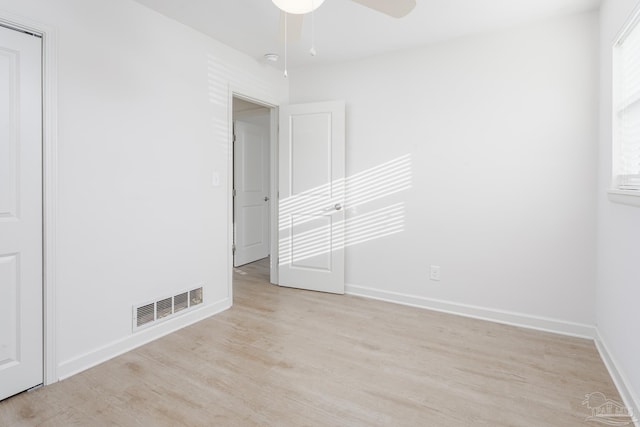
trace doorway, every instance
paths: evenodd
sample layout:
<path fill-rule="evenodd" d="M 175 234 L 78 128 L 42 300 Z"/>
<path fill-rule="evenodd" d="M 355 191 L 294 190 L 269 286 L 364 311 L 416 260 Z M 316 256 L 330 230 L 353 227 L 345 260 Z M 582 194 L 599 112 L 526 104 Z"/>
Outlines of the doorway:
<path fill-rule="evenodd" d="M 230 239 L 233 243 L 232 268 L 269 257 L 270 283 L 278 285 L 340 294 L 344 294 L 344 253 L 346 224 L 344 207 L 345 189 L 345 101 L 337 101 L 281 106 L 279 108 L 243 97 L 232 92 L 230 103 L 233 149 L 230 158 L 231 180 Z M 269 138 L 263 136 L 248 144 L 244 138 L 248 135 L 261 132 L 253 125 L 260 124 L 264 127 L 269 117 Z M 257 255 L 247 256 L 240 251 L 252 252 L 255 248 Z M 270 229 L 268 237 L 264 237 L 268 224 Z M 263 217 L 265 210 L 269 216 L 268 221 Z M 267 238 L 269 251 L 264 250 Z"/>
<path fill-rule="evenodd" d="M 233 267 L 237 268 L 259 261 L 269 266 L 271 282 L 275 283 L 271 257 L 276 237 L 273 232 L 276 207 L 272 195 L 274 169 L 273 164 L 273 124 L 275 110 L 271 107 L 235 94 L 232 99 L 233 157 L 232 163 L 233 233 Z"/>

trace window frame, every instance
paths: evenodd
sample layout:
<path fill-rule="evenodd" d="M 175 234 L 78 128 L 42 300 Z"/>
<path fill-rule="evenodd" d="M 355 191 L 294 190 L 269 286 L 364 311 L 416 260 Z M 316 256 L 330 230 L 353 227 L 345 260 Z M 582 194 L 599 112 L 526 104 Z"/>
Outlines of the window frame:
<path fill-rule="evenodd" d="M 612 145 L 611 149 L 612 157 L 610 186 L 608 192 L 608 199 L 613 202 L 626 204 L 640 207 L 640 189 L 623 189 L 621 183 L 625 175 L 620 174 L 620 164 L 622 160 L 622 143 L 620 134 L 621 128 L 621 121 L 619 114 L 622 109 L 623 101 L 628 94 L 623 93 L 622 82 L 622 75 L 623 67 L 621 55 L 622 46 L 627 38 L 635 31 L 640 31 L 640 6 L 636 7 L 615 39 L 612 48 L 612 106 L 611 110 L 612 118 Z"/>

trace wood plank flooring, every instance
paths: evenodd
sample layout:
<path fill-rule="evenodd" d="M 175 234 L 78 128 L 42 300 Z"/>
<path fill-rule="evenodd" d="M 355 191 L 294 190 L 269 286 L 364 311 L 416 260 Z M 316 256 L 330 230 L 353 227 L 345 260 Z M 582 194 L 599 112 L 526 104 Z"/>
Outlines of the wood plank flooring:
<path fill-rule="evenodd" d="M 598 391 L 617 401 L 621 400 L 592 342 L 350 296 L 340 296 L 269 286 L 267 262 L 261 261 L 235 271 L 234 308 L 53 385 L 0 402 L 0 426 L 461 426 L 586 426 L 587 409 L 581 405 L 586 393 Z"/>

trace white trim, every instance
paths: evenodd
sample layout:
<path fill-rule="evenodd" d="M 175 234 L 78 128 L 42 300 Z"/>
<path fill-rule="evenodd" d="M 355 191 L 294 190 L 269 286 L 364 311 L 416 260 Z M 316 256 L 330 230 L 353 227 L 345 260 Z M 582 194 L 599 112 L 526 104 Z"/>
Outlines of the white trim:
<path fill-rule="evenodd" d="M 271 161 L 270 167 L 271 179 L 271 217 L 270 258 L 270 283 L 275 285 L 279 284 L 279 273 L 278 264 L 279 242 L 278 238 L 279 232 L 278 222 L 279 216 L 279 156 L 278 152 L 279 144 L 279 130 L 278 126 L 279 120 L 279 108 L 273 107 L 270 111 L 270 121 L 271 141 L 270 145 Z"/>
<path fill-rule="evenodd" d="M 43 102 L 44 134 L 44 225 L 44 256 L 45 308 L 44 312 L 45 320 L 44 332 L 45 336 L 45 385 L 58 381 L 57 368 L 57 331 L 56 300 L 57 278 L 56 274 L 57 238 L 58 167 L 57 124 L 57 33 L 52 29 L 47 29 L 43 35 L 44 69 L 44 97 Z"/>
<path fill-rule="evenodd" d="M 225 299 L 192 311 L 182 316 L 177 317 L 169 321 L 161 323 L 91 351 L 67 361 L 61 363 L 58 369 L 60 380 L 68 378 L 78 373 L 100 364 L 143 345 L 160 338 L 185 327 L 191 325 L 228 309 L 231 307 L 231 298 L 225 298 Z"/>
<path fill-rule="evenodd" d="M 529 315 L 513 312 L 440 300 L 376 289 L 350 284 L 346 284 L 345 289 L 346 294 L 364 297 L 398 304 L 427 309 L 451 314 L 531 329 L 582 338 L 593 339 L 595 335 L 595 327 L 590 325 L 571 322 L 562 320 Z"/>
<path fill-rule="evenodd" d="M 228 94 L 228 105 L 227 109 L 228 123 L 227 178 L 227 222 L 228 226 L 227 235 L 227 290 L 231 303 L 233 300 L 233 287 L 234 257 L 233 249 L 234 241 L 234 220 L 233 216 L 234 210 L 233 185 L 234 179 L 234 164 L 233 123 L 233 100 L 234 92 L 230 85 L 229 87 Z"/>
<path fill-rule="evenodd" d="M 56 245 L 58 184 L 57 179 L 57 150 L 57 30 L 51 26 L 0 10 L 0 23 L 7 26 L 28 31 L 42 36 L 43 122 L 43 293 L 44 375 L 43 382 L 47 385 L 58 381 L 57 364 L 56 333 Z"/>
<path fill-rule="evenodd" d="M 621 147 L 619 134 L 620 110 L 628 101 L 628 99 L 621 100 L 620 97 L 621 92 L 620 85 L 621 78 L 620 51 L 621 46 L 634 29 L 640 24 L 640 3 L 635 6 L 633 11 L 622 27 L 615 36 L 611 51 L 612 81 L 612 103 L 611 116 L 612 120 L 611 149 L 612 158 L 611 165 L 611 188 L 608 192 L 608 197 L 611 202 L 635 206 L 640 206 L 640 199 L 636 199 L 637 192 L 625 190 L 620 188 L 621 178 L 619 167 L 621 157 L 620 152 Z"/>
<path fill-rule="evenodd" d="M 624 42 L 631 32 L 640 22 L 640 4 L 638 4 L 633 11 L 616 36 L 613 45 L 618 46 Z"/>
<path fill-rule="evenodd" d="M 636 427 L 640 427 L 640 412 L 640 399 L 635 394 L 628 379 L 618 367 L 619 365 L 617 364 L 603 338 L 597 329 L 594 341 L 597 349 L 621 397 L 625 406 L 632 409 L 634 415 L 637 419 L 634 424 Z"/>
<path fill-rule="evenodd" d="M 640 207 L 640 191 L 622 190 L 615 189 L 611 189 L 607 191 L 608 195 L 608 199 L 612 202 L 627 205 Z"/>

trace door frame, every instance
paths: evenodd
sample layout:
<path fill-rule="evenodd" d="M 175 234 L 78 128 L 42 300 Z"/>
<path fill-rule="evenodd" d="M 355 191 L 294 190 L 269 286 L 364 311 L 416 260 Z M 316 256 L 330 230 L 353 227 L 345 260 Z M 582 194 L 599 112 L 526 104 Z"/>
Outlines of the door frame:
<path fill-rule="evenodd" d="M 233 211 L 234 207 L 233 194 L 234 165 L 233 146 L 233 98 L 238 98 L 269 109 L 270 113 L 270 198 L 270 231 L 271 235 L 270 242 L 270 282 L 275 285 L 279 284 L 277 259 L 278 249 L 278 196 L 278 106 L 277 101 L 263 99 L 260 95 L 254 94 L 249 90 L 229 85 L 228 104 L 228 126 L 229 132 L 228 141 L 228 174 L 227 178 L 228 208 L 227 216 L 228 220 L 228 259 L 227 263 L 229 267 L 228 278 L 228 295 L 233 301 L 233 272 L 234 268 L 233 247 L 234 242 L 233 221 Z"/>
<path fill-rule="evenodd" d="M 15 30 L 30 33 L 42 37 L 42 123 L 43 127 L 42 142 L 42 173 L 43 185 L 42 189 L 43 207 L 43 279 L 43 363 L 44 373 L 43 384 L 48 385 L 58 381 L 57 369 L 56 344 L 57 333 L 56 328 L 56 244 L 58 187 L 57 182 L 57 157 L 58 153 L 57 142 L 57 33 L 56 29 L 46 24 L 0 10 L 0 25 Z"/>

